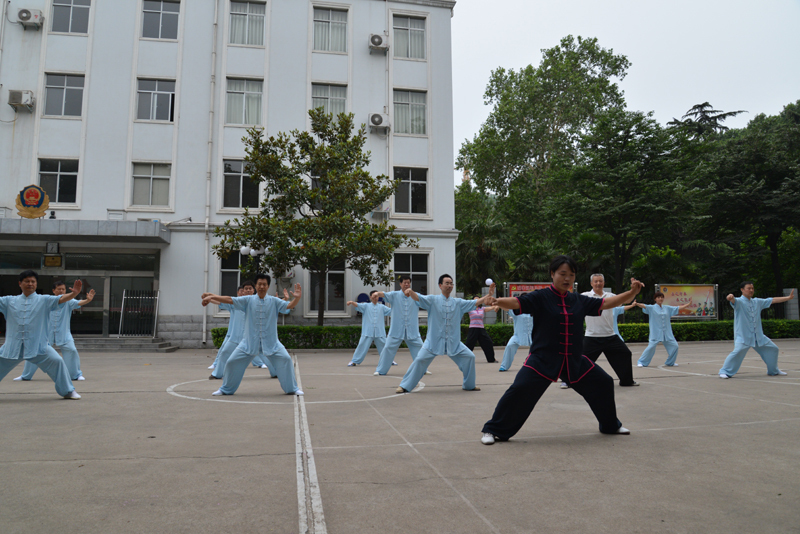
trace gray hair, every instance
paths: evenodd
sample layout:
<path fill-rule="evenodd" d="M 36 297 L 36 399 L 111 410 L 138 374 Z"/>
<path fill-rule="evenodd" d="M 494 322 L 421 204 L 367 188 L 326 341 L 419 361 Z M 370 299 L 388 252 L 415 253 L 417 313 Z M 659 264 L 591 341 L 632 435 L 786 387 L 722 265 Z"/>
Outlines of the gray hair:
<path fill-rule="evenodd" d="M 590 280 L 592 280 L 596 277 L 600 277 L 604 282 L 604 275 L 599 273 L 596 273 L 591 275 Z"/>

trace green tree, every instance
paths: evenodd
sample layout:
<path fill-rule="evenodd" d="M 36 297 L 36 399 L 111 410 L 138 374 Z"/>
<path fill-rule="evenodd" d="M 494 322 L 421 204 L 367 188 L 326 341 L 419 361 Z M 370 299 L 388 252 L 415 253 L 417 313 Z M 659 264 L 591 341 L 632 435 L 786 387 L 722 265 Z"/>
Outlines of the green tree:
<path fill-rule="evenodd" d="M 353 114 L 340 114 L 336 120 L 321 109 L 310 110 L 311 132 L 294 131 L 266 138 L 260 129 L 251 129 L 246 139 L 246 160 L 252 179 L 262 184 L 267 198 L 262 202 L 260 212 L 246 212 L 242 218 L 227 222 L 215 231 L 221 242 L 214 247 L 216 255 L 225 258 L 244 244 L 268 250 L 258 261 L 258 269 L 281 273 L 297 265 L 310 271 L 319 281 L 317 292 L 318 325 L 323 326 L 328 273 L 332 266 L 343 264 L 357 273 L 364 283 L 386 285 L 392 282 L 389 265 L 396 249 L 402 246 L 418 246 L 416 241 L 396 232 L 396 227 L 384 220 L 374 224 L 365 217 L 395 192 L 398 183 L 383 175 L 373 176 L 365 170 L 371 158 L 363 149 L 367 134 L 363 125 L 353 136 Z"/>
<path fill-rule="evenodd" d="M 747 113 L 743 110 L 725 112 L 713 109 L 709 102 L 695 105 L 682 116 L 682 120 L 674 119 L 666 124 L 670 126 L 685 129 L 691 136 L 699 138 L 704 138 L 710 135 L 718 134 L 730 129 L 722 124 L 726 119 L 737 116 L 742 113 Z"/>
<path fill-rule="evenodd" d="M 623 95 L 615 80 L 623 80 L 630 64 L 626 57 L 600 47 L 596 39 L 575 38 L 571 35 L 562 39 L 558 46 L 543 50 L 543 57 L 538 67 L 530 65 L 517 71 L 500 68 L 492 72 L 484 97 L 486 104 L 494 107 L 474 140 L 463 142 L 456 164 L 459 169 L 468 169 L 477 186 L 505 196 L 511 183 L 522 179 L 525 187 L 542 185 L 552 167 L 570 163 L 575 156 L 578 138 L 592 123 L 600 111 L 625 105 Z"/>

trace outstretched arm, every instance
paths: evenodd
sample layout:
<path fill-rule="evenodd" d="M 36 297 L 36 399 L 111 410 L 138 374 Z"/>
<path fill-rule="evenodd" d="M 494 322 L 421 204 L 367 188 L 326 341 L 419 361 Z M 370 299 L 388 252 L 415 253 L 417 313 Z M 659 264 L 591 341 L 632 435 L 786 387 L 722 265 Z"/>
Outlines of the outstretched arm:
<path fill-rule="evenodd" d="M 221 303 L 229 304 L 233 304 L 232 297 L 228 296 L 219 295 L 208 293 L 204 293 L 202 299 L 202 305 L 206 307 L 209 303 L 218 304 L 223 304 Z"/>
<path fill-rule="evenodd" d="M 377 291 L 376 293 L 379 299 L 380 298 L 384 298 L 385 296 L 385 292 L 381 291 Z"/>
<path fill-rule="evenodd" d="M 496 285 L 493 281 L 489 288 L 489 293 L 483 297 L 476 300 L 476 307 L 483 305 L 491 305 L 495 299 L 494 294 Z"/>
<path fill-rule="evenodd" d="M 638 307 L 638 303 L 636 302 L 631 303 L 631 304 L 624 307 L 624 310 L 627 311 L 635 307 Z"/>
<path fill-rule="evenodd" d="M 771 300 L 773 304 L 782 303 L 791 300 L 794 298 L 794 289 L 792 289 L 792 290 L 788 296 L 780 297 L 775 297 Z"/>
<path fill-rule="evenodd" d="M 694 307 L 691 302 L 689 303 L 687 303 L 678 307 L 680 311 L 681 310 L 691 307 Z"/>
<path fill-rule="evenodd" d="M 354 301 L 347 301 L 346 304 L 348 306 L 352 306 L 357 307 L 358 303 Z"/>
<path fill-rule="evenodd" d="M 624 293 L 610 297 L 604 299 L 601 309 L 604 310 L 614 308 L 619 306 L 634 299 L 636 295 L 640 292 L 643 287 L 643 283 L 631 277 L 631 289 Z"/>
<path fill-rule="evenodd" d="M 76 279 L 74 283 L 72 288 L 70 288 L 70 293 L 66 293 L 59 298 L 59 304 L 66 302 L 73 299 L 81 293 L 82 289 L 82 282 L 80 279 Z"/>
<path fill-rule="evenodd" d="M 496 307 L 500 309 L 507 310 L 515 310 L 520 309 L 520 305 L 519 300 L 515 297 L 504 297 L 492 299 L 491 304 Z"/>
<path fill-rule="evenodd" d="M 294 309 L 300 301 L 302 294 L 301 286 L 298 282 L 295 286 L 295 292 L 289 292 L 293 299 L 287 306 L 287 309 Z"/>
<path fill-rule="evenodd" d="M 79 301 L 79 306 L 83 306 L 87 304 L 92 301 L 95 295 L 95 290 L 91 289 L 87 295 L 87 298 L 81 301 Z"/>

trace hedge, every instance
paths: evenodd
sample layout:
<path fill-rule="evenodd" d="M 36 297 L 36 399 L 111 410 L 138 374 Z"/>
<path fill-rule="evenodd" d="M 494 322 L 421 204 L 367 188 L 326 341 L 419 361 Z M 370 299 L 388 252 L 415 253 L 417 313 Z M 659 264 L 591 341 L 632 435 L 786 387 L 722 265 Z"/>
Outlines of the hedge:
<path fill-rule="evenodd" d="M 343 326 L 309 326 L 281 325 L 277 327 L 280 341 L 288 349 L 352 349 L 356 347 L 360 338 L 361 325 Z M 733 321 L 704 321 L 702 322 L 672 322 L 672 329 L 678 341 L 733 340 Z M 800 320 L 762 320 L 763 329 L 766 336 L 774 339 L 787 338 L 800 338 Z M 647 342 L 649 334 L 649 325 L 645 323 L 627 323 L 619 325 L 620 333 L 627 342 Z M 493 324 L 485 327 L 495 346 L 504 346 L 513 334 L 513 325 Z M 226 327 L 212 329 L 212 339 L 215 346 L 219 348 L 227 332 Z M 469 326 L 462 323 L 461 328 L 462 341 L 466 339 Z M 420 325 L 420 333 L 424 340 L 427 333 L 427 326 Z"/>

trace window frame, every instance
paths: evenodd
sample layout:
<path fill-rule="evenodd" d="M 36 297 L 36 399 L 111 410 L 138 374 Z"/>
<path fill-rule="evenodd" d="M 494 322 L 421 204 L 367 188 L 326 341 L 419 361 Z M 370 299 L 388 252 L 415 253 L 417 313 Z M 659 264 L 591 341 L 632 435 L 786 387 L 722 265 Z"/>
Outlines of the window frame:
<path fill-rule="evenodd" d="M 347 113 L 349 108 L 348 103 L 348 86 L 339 83 L 317 82 L 312 82 L 311 101 L 311 109 L 315 109 L 321 106 L 314 106 L 314 99 L 325 99 L 325 104 L 324 109 L 327 114 L 331 114 L 330 105 L 332 100 L 342 101 L 344 108 L 343 112 Z M 345 92 L 345 96 L 341 98 L 331 96 L 331 87 L 343 88 Z M 323 87 L 327 89 L 328 95 L 323 97 L 319 96 L 314 97 L 314 87 Z M 333 114 L 335 119 L 337 114 Z"/>
<path fill-rule="evenodd" d="M 221 204 L 218 211 L 225 213 L 244 213 L 245 209 L 242 205 L 243 188 L 242 184 L 246 176 L 248 180 L 251 176 L 247 171 L 247 166 L 245 160 L 241 158 L 228 157 L 222 159 L 221 186 L 221 195 L 220 193 Z M 239 176 L 239 207 L 225 205 L 225 187 L 228 176 Z M 238 162 L 242 164 L 242 169 L 238 173 L 230 172 L 226 172 L 225 168 L 226 162 Z M 257 204 L 254 206 L 247 206 L 248 209 L 259 209 L 262 199 L 262 189 L 259 184 L 256 184 L 257 190 Z"/>
<path fill-rule="evenodd" d="M 78 158 L 56 157 L 37 157 L 39 163 L 38 178 L 38 185 L 44 190 L 42 183 L 42 174 L 52 175 L 56 174 L 56 198 L 53 198 L 46 190 L 52 206 L 61 208 L 66 207 L 78 207 L 80 179 L 80 161 Z M 58 196 L 60 188 L 61 178 L 64 176 L 74 176 L 75 180 L 75 198 L 74 202 L 59 201 Z M 58 169 L 55 173 L 46 171 L 42 171 L 42 161 L 58 162 Z M 79 166 L 75 172 L 62 172 L 61 167 L 63 162 L 74 162 Z"/>
<path fill-rule="evenodd" d="M 398 249 L 393 253 L 392 262 L 393 275 L 394 281 L 393 290 L 399 290 L 399 276 L 403 274 L 410 274 L 412 282 L 412 289 L 421 294 L 430 295 L 434 295 L 438 293 L 432 292 L 431 283 L 436 281 L 431 277 L 433 254 L 432 250 L 424 249 L 410 249 Z M 414 273 L 422 274 L 422 271 L 414 271 L 412 256 L 425 256 L 427 259 L 427 270 L 425 273 L 428 293 L 423 293 L 414 288 Z M 399 271 L 396 267 L 398 255 L 409 256 L 410 271 Z"/>
<path fill-rule="evenodd" d="M 174 166 L 172 162 L 140 161 L 132 161 L 131 164 L 130 200 L 127 209 L 135 211 L 172 211 L 173 192 L 173 188 L 175 180 L 174 173 Z M 149 178 L 149 200 L 150 204 L 134 204 L 135 188 L 136 178 L 145 178 L 145 175 L 139 175 L 135 174 L 135 165 L 150 165 L 150 175 L 146 177 Z M 154 179 L 163 180 L 168 180 L 167 189 L 168 193 L 167 204 L 153 204 L 153 183 Z M 170 171 L 169 176 L 159 175 L 154 174 L 154 166 L 168 166 Z"/>
<path fill-rule="evenodd" d="M 265 48 L 267 39 L 267 1 L 230 0 L 228 7 L 228 45 L 236 47 Z M 246 40 L 249 40 L 250 17 L 263 17 L 263 29 L 261 37 L 261 44 L 239 43 L 232 42 L 232 38 L 233 16 L 242 16 L 243 14 L 246 19 L 245 27 L 246 29 Z M 256 14 L 250 13 L 250 5 L 255 4 L 264 6 L 264 14 Z M 249 10 L 245 13 L 232 11 L 233 4 L 246 4 Z"/>
<path fill-rule="evenodd" d="M 327 294 L 325 300 L 325 317 L 349 317 L 349 314 L 346 303 L 348 299 L 346 297 L 349 288 L 348 275 L 349 271 L 345 261 L 343 270 L 331 270 L 327 272 L 328 280 L 326 287 L 329 292 L 331 287 L 330 278 L 332 274 L 342 274 L 343 286 L 342 309 L 330 309 Z M 308 298 L 305 306 L 304 313 L 305 317 L 317 317 L 319 311 L 311 306 L 316 306 L 316 299 L 310 298 L 314 291 L 313 278 L 314 274 L 310 271 L 306 271 L 307 275 Z"/>
<path fill-rule="evenodd" d="M 397 170 L 408 170 L 408 179 L 403 181 L 409 182 L 408 200 L 409 210 L 413 210 L 413 194 L 411 185 L 415 183 L 425 183 L 425 211 L 420 213 L 411 211 L 406 212 L 397 210 L 397 192 L 393 195 L 392 210 L 392 214 L 403 218 L 421 219 L 420 218 L 430 219 L 430 193 L 431 189 L 430 168 L 428 167 L 408 165 L 393 165 L 393 178 L 396 179 Z M 412 170 L 424 170 L 426 178 L 424 182 L 417 180 L 412 180 Z"/>
<path fill-rule="evenodd" d="M 180 6 L 182 2 L 179 0 L 148 0 L 151 1 L 157 1 L 161 3 L 161 9 L 159 12 L 159 33 L 158 37 L 146 36 L 144 35 L 145 27 L 145 13 L 154 13 L 156 12 L 145 8 L 144 0 L 142 3 L 141 30 L 139 37 L 139 39 L 160 41 L 175 42 L 179 40 L 180 35 L 181 13 Z M 162 33 L 163 29 L 163 19 L 164 13 L 177 13 L 176 32 L 175 37 L 163 37 Z M 164 11 L 163 9 L 164 3 L 173 4 L 177 4 L 180 8 L 176 11 Z"/>
<path fill-rule="evenodd" d="M 429 91 L 425 90 L 401 88 L 395 87 L 392 93 L 392 113 L 393 135 L 425 138 L 429 137 L 429 130 L 428 126 L 430 122 L 428 114 L 429 110 L 428 99 Z M 424 133 L 412 133 L 411 105 L 419 106 L 421 104 L 411 102 L 411 95 L 412 93 L 425 95 L 424 111 L 422 115 L 424 118 Z M 408 115 L 409 119 L 408 128 L 409 132 L 400 131 L 397 109 L 397 105 L 404 105 L 408 106 Z M 397 102 L 397 92 L 409 93 L 408 102 Z"/>
<path fill-rule="evenodd" d="M 413 61 L 424 62 L 428 61 L 429 52 L 428 49 L 428 39 L 429 17 L 424 14 L 414 14 L 399 12 L 392 12 L 392 51 L 393 59 L 409 61 Z M 424 57 L 420 58 L 410 56 L 410 47 L 411 39 L 406 39 L 410 46 L 405 52 L 409 55 L 399 56 L 395 54 L 398 50 L 397 45 L 396 32 L 399 29 L 408 31 L 410 38 L 410 31 L 421 31 L 410 27 L 406 28 L 395 26 L 395 20 L 397 17 L 420 20 L 424 21 L 425 28 L 422 30 L 424 47 L 423 46 Z"/>
<path fill-rule="evenodd" d="M 142 77 L 137 79 L 136 98 L 136 122 L 143 122 L 167 124 L 174 124 L 175 120 L 174 116 L 176 107 L 177 85 L 177 80 L 164 78 L 154 78 Z M 139 117 L 140 107 L 140 94 L 147 93 L 151 94 L 150 103 L 150 116 L 152 116 L 157 108 L 157 95 L 167 94 L 170 95 L 169 114 L 170 118 L 166 120 L 154 118 L 150 118 L 144 119 Z M 140 88 L 140 81 L 151 81 L 156 82 L 156 89 L 152 91 L 142 91 Z M 172 92 L 158 90 L 158 82 L 165 82 L 174 83 Z"/>
<path fill-rule="evenodd" d="M 349 6 L 345 5 L 315 4 L 311 5 L 312 9 L 311 16 L 311 51 L 314 53 L 323 53 L 345 55 L 349 54 L 349 47 L 350 11 Z M 332 23 L 344 25 L 344 50 L 332 50 L 330 36 L 332 35 L 331 28 Z M 318 23 L 328 23 L 328 39 L 327 48 L 316 48 L 316 28 Z M 340 12 L 345 13 L 345 18 L 344 22 L 338 21 L 334 21 L 330 18 L 326 20 L 317 18 L 316 10 L 332 12 Z"/>
<path fill-rule="evenodd" d="M 85 94 L 86 77 L 85 73 L 63 72 L 44 72 L 44 104 L 42 107 L 42 117 L 47 118 L 57 118 L 75 120 L 82 120 L 83 112 L 83 102 Z M 80 89 L 80 114 L 76 115 L 67 115 L 64 113 L 67 99 L 67 91 Z M 55 89 L 64 90 L 61 97 L 60 114 L 49 114 L 47 113 L 50 96 L 50 89 Z M 57 76 L 64 77 L 64 86 L 51 85 L 48 79 L 51 76 Z M 78 78 L 82 78 L 83 82 L 80 88 L 67 85 L 68 77 Z"/>
<path fill-rule="evenodd" d="M 52 20 L 50 26 L 49 33 L 61 35 L 74 35 L 83 36 L 88 35 L 91 13 L 91 0 L 86 0 L 90 2 L 88 6 L 74 4 L 74 0 L 52 0 L 50 4 L 51 8 L 50 17 Z M 68 7 L 69 11 L 69 28 L 67 31 L 55 30 L 52 28 L 56 22 L 56 6 L 63 7 Z M 74 14 L 74 8 L 87 11 L 86 22 L 86 32 L 73 31 L 72 27 L 75 19 Z"/>
<path fill-rule="evenodd" d="M 226 76 L 225 101 L 225 119 L 224 126 L 249 128 L 253 126 L 261 126 L 263 121 L 264 107 L 264 79 L 260 78 L 236 76 Z M 244 122 L 246 115 L 246 105 L 247 101 L 246 94 L 258 94 L 260 98 L 258 122 L 253 124 Z M 242 123 L 229 122 L 229 94 L 242 94 Z M 230 91 L 229 84 L 230 80 L 245 81 L 245 87 L 243 91 Z M 259 93 L 247 92 L 247 82 L 261 82 L 261 89 Z"/>

